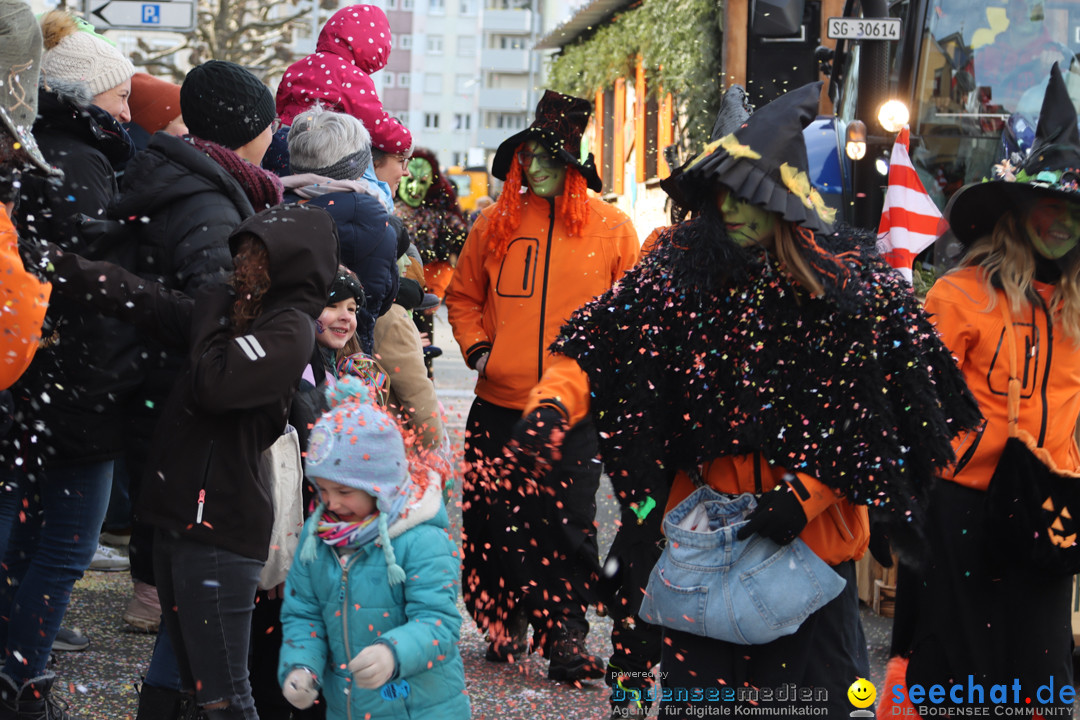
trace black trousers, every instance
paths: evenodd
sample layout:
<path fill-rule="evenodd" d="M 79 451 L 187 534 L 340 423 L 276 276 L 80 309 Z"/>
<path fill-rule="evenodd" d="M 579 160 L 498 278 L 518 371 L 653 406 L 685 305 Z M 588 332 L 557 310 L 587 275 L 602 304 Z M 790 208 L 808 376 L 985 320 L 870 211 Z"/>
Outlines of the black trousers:
<path fill-rule="evenodd" d="M 595 586 L 600 573 L 595 526 L 595 499 L 601 472 L 596 431 L 588 419 L 570 429 L 563 441 L 561 457 L 543 477 L 532 477 L 520 467 L 505 465 L 502 452 L 522 411 L 503 407 L 476 398 L 467 419 L 463 492 L 463 597 L 467 608 L 481 630 L 500 636 L 511 611 L 526 612 L 534 629 L 534 642 L 547 652 L 554 631 L 571 630 L 589 631 L 585 615 L 587 607 L 597 601 Z"/>
<path fill-rule="evenodd" d="M 653 686 L 650 670 L 661 660 L 662 628 L 639 619 L 638 614 L 651 571 L 661 554 L 662 520 L 667 500 L 667 486 L 662 484 L 649 493 L 656 505 L 642 518 L 629 506 L 621 507 L 620 525 L 608 554 L 606 564 L 613 562 L 618 563 L 617 583 L 609 591 L 604 599 L 613 622 L 611 634 L 612 652 L 607 669 L 606 683 L 614 689 L 610 700 L 617 704 L 630 695 L 627 691 L 644 690 Z"/>
<path fill-rule="evenodd" d="M 922 569 L 901 566 L 899 571 L 893 653 L 908 656 L 907 686 L 941 684 L 946 690 L 945 701 L 937 707 L 950 707 L 949 690 L 954 683 L 963 686 L 958 692 L 965 706 L 994 706 L 990 693 L 992 685 L 1007 685 L 1007 703 L 1014 706 L 1013 683 L 1020 681 L 1019 705 L 1030 696 L 1032 706 L 1055 708 L 1046 716 L 1071 717 L 1072 702 L 1060 703 L 1060 688 L 1072 685 L 1072 636 L 1070 614 L 1072 578 L 1046 575 L 1024 564 L 1004 560 L 987 552 L 987 532 L 992 529 L 985 512 L 985 493 L 947 481 L 938 481 L 931 491 L 927 527 L 928 552 Z M 1047 690 L 1039 698 L 1039 686 L 1048 686 L 1053 678 L 1053 703 Z M 982 693 L 971 688 L 981 685 Z"/>
<path fill-rule="evenodd" d="M 720 705 L 718 715 L 729 715 L 734 707 L 777 708 L 801 705 L 825 708 L 826 718 L 847 718 L 853 709 L 847 697 L 847 690 L 858 677 L 869 677 L 869 662 L 865 638 L 860 619 L 855 563 L 848 561 L 832 568 L 848 582 L 841 594 L 807 618 L 795 633 L 763 645 L 740 645 L 672 630 L 665 629 L 661 665 L 663 693 L 671 693 L 671 699 L 662 699 L 660 718 L 698 718 L 692 709 L 705 705 Z M 762 691 L 767 689 L 772 695 L 767 699 Z M 724 692 L 735 696 L 724 700 Z"/>

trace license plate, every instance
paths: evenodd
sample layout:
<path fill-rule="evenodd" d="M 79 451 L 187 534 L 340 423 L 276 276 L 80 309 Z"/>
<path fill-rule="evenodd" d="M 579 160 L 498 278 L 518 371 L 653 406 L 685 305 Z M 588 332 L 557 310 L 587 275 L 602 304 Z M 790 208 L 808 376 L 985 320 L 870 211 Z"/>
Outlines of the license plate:
<path fill-rule="evenodd" d="M 834 17 L 827 20 L 827 38 L 832 39 L 877 40 L 900 40 L 901 21 L 897 18 L 844 18 Z"/>

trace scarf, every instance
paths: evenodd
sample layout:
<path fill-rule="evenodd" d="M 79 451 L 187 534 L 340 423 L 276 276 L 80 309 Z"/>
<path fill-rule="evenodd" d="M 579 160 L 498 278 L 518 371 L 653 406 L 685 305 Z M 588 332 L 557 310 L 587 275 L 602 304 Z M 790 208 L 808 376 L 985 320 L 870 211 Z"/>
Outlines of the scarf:
<path fill-rule="evenodd" d="M 243 159 L 232 150 L 207 140 L 186 134 L 183 139 L 207 155 L 237 181 L 250 201 L 256 212 L 283 203 L 283 186 L 277 176 Z"/>
<path fill-rule="evenodd" d="M 828 283 L 825 297 L 811 297 L 761 249 L 742 249 L 715 228 L 703 228 L 699 219 L 679 224 L 662 236 L 655 250 L 605 294 L 576 311 L 550 349 L 575 359 L 588 376 L 603 458 L 614 486 L 628 502 L 667 482 L 680 470 L 692 474 L 709 458 L 758 452 L 778 466 L 812 475 L 854 503 L 869 505 L 876 515 L 907 522 L 919 511 L 930 478 L 954 460 L 950 438 L 980 422 L 978 407 L 954 361 L 905 282 L 875 253 L 872 236 L 860 237 L 851 228 L 813 239 L 843 267 L 843 284 Z"/>
<path fill-rule="evenodd" d="M 359 521 L 341 521 L 335 514 L 328 510 L 324 510 L 316 526 L 316 535 L 326 544 L 338 549 L 354 551 L 373 540 L 378 535 L 378 511 Z"/>

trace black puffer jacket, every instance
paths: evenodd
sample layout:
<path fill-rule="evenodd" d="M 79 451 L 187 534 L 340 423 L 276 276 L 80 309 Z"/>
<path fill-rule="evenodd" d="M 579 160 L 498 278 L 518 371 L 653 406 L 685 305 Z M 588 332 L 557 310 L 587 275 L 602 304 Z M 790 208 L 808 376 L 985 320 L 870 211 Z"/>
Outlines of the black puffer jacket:
<path fill-rule="evenodd" d="M 53 342 L 38 352 L 29 370 L 14 387 L 16 425 L 8 439 L 19 446 L 5 445 L 0 451 L 6 465 L 21 457 L 25 468 L 32 468 L 38 459 L 50 465 L 93 462 L 119 457 L 122 448 L 123 404 L 142 380 L 140 354 L 134 331 L 126 324 L 103 316 L 81 303 L 58 297 L 52 298 L 42 333 Z M 33 243 L 51 242 L 68 251 L 86 252 L 75 221 L 79 213 L 102 219 L 117 190 L 115 174 L 131 157 L 133 149 L 126 132 L 108 113 L 90 104 L 92 99 L 85 86 L 54 83 L 53 90 L 39 92 L 39 115 L 33 130 L 45 158 L 65 172 L 61 184 L 25 174 L 15 218 L 21 240 Z"/>
<path fill-rule="evenodd" d="M 321 209 L 289 205 L 268 210 L 238 226 L 233 238 L 247 231 L 260 236 L 269 251 L 271 287 L 263 300 L 261 314 L 241 333 L 237 334 L 229 317 L 235 296 L 228 284 L 209 287 L 193 300 L 158 283 L 148 283 L 120 269 L 66 254 L 56 259 L 57 279 L 66 294 L 87 298 L 97 306 L 187 350 L 187 360 L 159 420 L 136 514 L 140 520 L 188 538 L 262 561 L 267 557 L 273 514 L 267 476 L 261 465 L 261 455 L 282 432 L 302 373 L 311 358 L 315 340 L 314 322 L 323 309 L 338 265 L 337 235 L 331 218 Z"/>

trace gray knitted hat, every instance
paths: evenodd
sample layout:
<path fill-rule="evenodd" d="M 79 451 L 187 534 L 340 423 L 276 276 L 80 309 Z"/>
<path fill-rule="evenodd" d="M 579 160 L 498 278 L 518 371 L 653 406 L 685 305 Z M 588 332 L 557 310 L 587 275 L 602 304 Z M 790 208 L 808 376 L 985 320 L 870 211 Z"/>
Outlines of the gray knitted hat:
<path fill-rule="evenodd" d="M 39 26 L 28 5 L 22 0 L 0 0 L 0 122 L 15 142 L 17 151 L 22 151 L 27 161 L 38 169 L 50 173 L 58 173 L 43 157 L 32 134 L 32 128 L 37 115 L 38 84 L 42 50 L 42 40 Z"/>
<path fill-rule="evenodd" d="M 92 95 L 98 95 L 122 84 L 133 76 L 135 69 L 131 62 L 112 44 L 102 36 L 79 25 L 78 21 L 68 13 L 56 9 L 44 15 L 41 21 L 45 50 L 42 60 L 41 70 L 47 82 L 85 83 Z"/>

